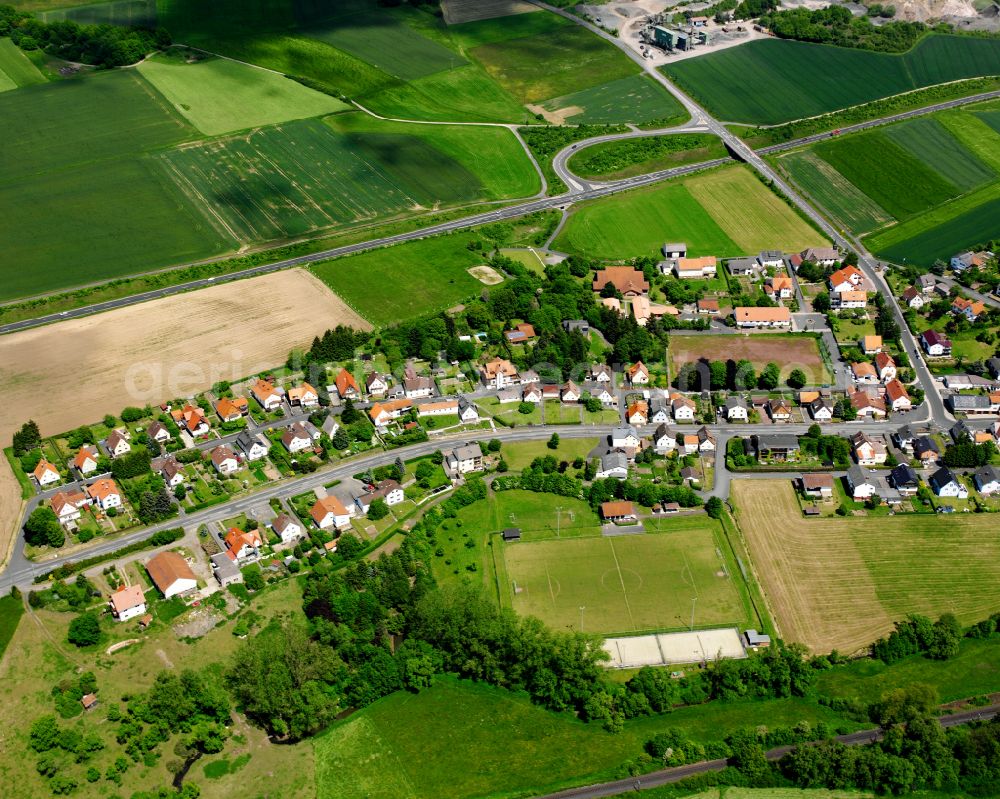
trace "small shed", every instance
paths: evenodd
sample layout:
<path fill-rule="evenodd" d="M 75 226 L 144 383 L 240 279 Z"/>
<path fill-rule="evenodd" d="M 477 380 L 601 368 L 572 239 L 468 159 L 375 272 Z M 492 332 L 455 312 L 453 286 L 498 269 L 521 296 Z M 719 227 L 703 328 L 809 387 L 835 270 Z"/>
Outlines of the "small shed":
<path fill-rule="evenodd" d="M 752 647 L 769 647 L 771 643 L 771 639 L 768 635 L 760 633 L 754 629 L 747 629 L 744 634 L 748 645 Z"/>
<path fill-rule="evenodd" d="M 521 540 L 521 532 L 520 528 L 515 528 L 506 528 L 501 532 L 502 537 L 505 542 L 517 541 Z"/>
<path fill-rule="evenodd" d="M 98 701 L 96 695 L 92 693 L 87 693 L 81 699 L 81 704 L 85 710 L 90 710 L 97 705 Z"/>

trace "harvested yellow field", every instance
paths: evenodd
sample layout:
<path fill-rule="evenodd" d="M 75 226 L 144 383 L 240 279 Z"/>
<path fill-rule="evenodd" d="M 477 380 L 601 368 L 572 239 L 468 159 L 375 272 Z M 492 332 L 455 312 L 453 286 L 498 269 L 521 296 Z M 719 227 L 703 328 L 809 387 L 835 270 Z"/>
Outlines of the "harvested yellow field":
<path fill-rule="evenodd" d="M 284 363 L 292 348 L 309 346 L 313 337 L 340 323 L 367 330 L 370 325 L 309 272 L 296 269 L 227 284 L 0 337 L 0 439 L 8 443 L 14 430 L 28 418 L 35 419 L 44 435 L 53 435 L 99 419 L 128 405 L 141 406 L 201 392 L 220 380 L 235 380 Z"/>
<path fill-rule="evenodd" d="M 855 653 L 892 629 L 893 622 L 915 612 L 934 617 L 950 611 L 966 624 L 988 617 L 1000 604 L 1000 543 L 994 518 L 986 514 L 959 514 L 949 517 L 926 514 L 871 518 L 855 517 L 803 518 L 790 481 L 734 479 L 730 497 L 757 576 L 783 639 L 802 643 L 815 652 Z"/>

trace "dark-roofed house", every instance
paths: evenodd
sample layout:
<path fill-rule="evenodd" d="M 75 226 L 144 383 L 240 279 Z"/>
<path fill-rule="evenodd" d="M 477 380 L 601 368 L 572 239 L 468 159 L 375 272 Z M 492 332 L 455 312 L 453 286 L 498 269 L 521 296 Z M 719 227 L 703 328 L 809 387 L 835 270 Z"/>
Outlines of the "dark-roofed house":
<path fill-rule="evenodd" d="M 877 495 L 879 487 L 879 483 L 875 473 L 856 464 L 848 468 L 846 477 L 848 486 L 852 496 L 856 500 L 865 500 Z"/>
<path fill-rule="evenodd" d="M 483 454 L 479 443 L 474 442 L 456 448 L 446 455 L 445 464 L 454 475 L 461 475 L 476 471 L 483 471 Z"/>
<path fill-rule="evenodd" d="M 913 440 L 913 453 L 915 458 L 925 464 L 931 462 L 936 461 L 940 456 L 940 449 L 934 440 L 927 436 L 919 436 Z"/>
<path fill-rule="evenodd" d="M 920 334 L 919 338 L 921 346 L 927 355 L 933 357 L 950 357 L 952 352 L 952 343 L 947 337 L 935 330 L 929 330 Z"/>
<path fill-rule="evenodd" d="M 244 456 L 247 461 L 255 461 L 264 458 L 268 452 L 268 447 L 264 444 L 259 435 L 255 435 L 247 430 L 243 430 L 236 439 L 236 444 Z"/>
<path fill-rule="evenodd" d="M 942 497 L 948 497 L 964 499 L 968 497 L 968 490 L 948 467 L 942 467 L 933 473 L 928 480 L 929 484 L 935 495 Z"/>
<path fill-rule="evenodd" d="M 726 267 L 733 276 L 746 276 L 755 279 L 759 276 L 760 270 L 760 266 L 756 258 L 743 257 L 731 259 L 726 262 Z"/>
<path fill-rule="evenodd" d="M 1000 492 L 1000 470 L 992 466 L 988 465 L 980 468 L 973 473 L 973 480 L 977 490 L 984 495 L 989 495 Z"/>
<path fill-rule="evenodd" d="M 892 434 L 892 438 L 894 442 L 899 448 L 908 452 L 912 451 L 914 441 L 918 436 L 916 431 L 911 425 L 905 425 Z"/>
<path fill-rule="evenodd" d="M 726 416 L 727 420 L 732 421 L 748 421 L 749 409 L 746 401 L 743 397 L 737 396 L 732 396 L 727 398 L 725 402 Z"/>
<path fill-rule="evenodd" d="M 787 460 L 791 456 L 796 455 L 800 449 L 797 435 L 790 433 L 774 433 L 772 434 L 757 434 L 750 437 L 751 448 L 758 458 L 762 458 L 779 461 Z"/>
<path fill-rule="evenodd" d="M 687 257 L 687 247 L 686 243 L 680 242 L 668 242 L 663 245 L 662 250 L 664 257 L 668 259 L 677 259 Z"/>
<path fill-rule="evenodd" d="M 613 478 L 625 480 L 628 476 L 628 459 L 624 452 L 612 450 L 602 455 L 600 459 L 600 466 L 595 475 L 598 479 Z"/>
<path fill-rule="evenodd" d="M 988 396 L 977 394 L 973 395 L 969 394 L 956 394 L 949 396 L 946 400 L 951 410 L 956 413 L 960 412 L 970 415 L 978 415 L 991 413 L 991 404 Z"/>
<path fill-rule="evenodd" d="M 890 481 L 892 485 L 901 495 L 910 496 L 916 494 L 919 487 L 919 477 L 913 468 L 908 464 L 903 463 L 896 466 L 890 473 Z"/>
<path fill-rule="evenodd" d="M 501 532 L 502 539 L 506 542 L 518 541 L 521 540 L 521 532 L 520 528 L 506 528 Z"/>

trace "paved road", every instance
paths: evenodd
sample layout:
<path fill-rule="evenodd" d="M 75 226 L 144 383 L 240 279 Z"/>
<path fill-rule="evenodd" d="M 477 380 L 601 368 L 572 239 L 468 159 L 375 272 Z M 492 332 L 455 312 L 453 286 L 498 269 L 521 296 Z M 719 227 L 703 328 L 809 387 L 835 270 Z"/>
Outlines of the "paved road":
<path fill-rule="evenodd" d="M 727 759 L 717 759 L 653 772 L 642 775 L 548 794 L 537 799 L 597 799 L 645 790 L 677 782 L 689 777 L 709 772 L 722 771 L 727 765 Z M 942 727 L 951 727 L 991 719 L 1000 714 L 1000 705 L 992 705 L 939 718 Z M 873 729 L 836 737 L 836 740 L 847 745 L 865 745 L 881 739 L 883 730 Z M 786 746 L 773 749 L 765 753 L 769 761 L 778 761 L 795 747 Z"/>

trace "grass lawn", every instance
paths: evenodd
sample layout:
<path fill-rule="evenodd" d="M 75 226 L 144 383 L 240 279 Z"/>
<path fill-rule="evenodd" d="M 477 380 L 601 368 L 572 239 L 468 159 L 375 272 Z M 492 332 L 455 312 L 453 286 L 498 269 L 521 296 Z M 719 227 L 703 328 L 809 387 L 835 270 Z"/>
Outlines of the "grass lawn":
<path fill-rule="evenodd" d="M 22 50 L 18 47 L 8 38 L 2 38 L 0 42 L 0 91 L 5 91 L 17 88 L 46 82 L 45 78 L 37 68 L 27 57 Z"/>
<path fill-rule="evenodd" d="M 533 404 L 531 412 L 523 415 L 518 409 L 520 403 L 506 403 L 502 404 L 494 397 L 486 397 L 476 402 L 481 410 L 507 425 L 512 427 L 542 423 L 542 411 L 541 404 Z"/>
<path fill-rule="evenodd" d="M 536 274 L 544 275 L 545 264 L 538 252 L 531 248 L 526 249 L 501 249 L 500 254 L 517 262 Z"/>
<path fill-rule="evenodd" d="M 657 533 L 614 537 L 592 536 L 564 540 L 524 541 L 502 546 L 514 609 L 523 615 L 537 616 L 555 629 L 579 629 L 582 605 L 584 631 L 607 634 L 688 628 L 693 596 L 698 598 L 696 623 L 700 625 L 745 624 L 747 615 L 737 589 L 718 553 L 718 524 L 702 516 L 664 521 Z"/>
<path fill-rule="evenodd" d="M 599 441 L 595 438 L 561 438 L 558 448 L 554 450 L 549 449 L 545 440 L 504 443 L 502 447 L 501 453 L 511 469 L 516 471 L 527 467 L 536 458 L 552 454 L 560 461 L 566 460 L 572 463 L 577 457 L 586 457 L 596 446 Z"/>
<path fill-rule="evenodd" d="M 567 166 L 575 174 L 585 178 L 597 178 L 612 180 L 635 176 L 673 167 L 681 164 L 701 162 L 726 156 L 726 150 L 718 137 L 708 134 L 680 134 L 672 136 L 644 137 L 599 143 L 580 150 L 570 158 Z"/>
<path fill-rule="evenodd" d="M 631 75 L 548 100 L 541 104 L 546 110 L 563 114 L 568 124 L 592 124 L 649 123 L 655 121 L 658 126 L 664 127 L 686 121 L 688 115 L 678 101 L 664 88 L 646 75 Z"/>
<path fill-rule="evenodd" d="M 839 345 L 844 346 L 858 346 L 860 339 L 866 335 L 875 335 L 875 328 L 873 320 L 865 320 L 843 319 L 838 318 L 836 322 L 836 331 L 834 335 Z"/>
<path fill-rule="evenodd" d="M 813 116 L 930 85 L 995 73 L 1000 51 L 1000 41 L 933 34 L 922 39 L 910 52 L 901 55 L 880 53 L 780 39 L 766 39 L 666 66 L 663 70 L 719 118 L 727 121 L 760 124 L 773 124 Z"/>
<path fill-rule="evenodd" d="M 137 69 L 200 131 L 211 136 L 336 112 L 349 107 L 331 96 L 307 88 L 299 83 L 274 73 L 225 59 L 212 58 L 186 64 L 187 50 L 173 50 L 144 61 Z"/>
<path fill-rule="evenodd" d="M 977 621 L 994 612 L 1000 599 L 1000 549 L 989 514 L 956 514 L 948 519 L 932 514 L 879 516 L 877 535 L 873 533 L 872 520 L 864 517 L 835 517 L 803 521 L 790 481 L 734 480 L 732 500 L 759 577 L 767 593 L 776 622 L 786 640 L 803 642 L 815 651 L 855 652 L 891 629 L 894 622 L 912 611 L 934 617 L 946 611 L 954 612 L 964 625 Z"/>
<path fill-rule="evenodd" d="M 823 243 L 823 238 L 745 168 L 734 166 L 617 195 L 576 206 L 554 245 L 556 249 L 609 259 L 655 255 L 665 239 L 687 242 L 690 255 L 734 256 L 774 248 L 792 252 Z"/>
<path fill-rule="evenodd" d="M 419 147 L 430 147 L 452 160 L 473 175 L 479 183 L 478 199 L 490 200 L 527 197 L 537 194 L 541 187 L 538 173 L 513 133 L 501 127 L 424 125 L 388 122 L 360 113 L 336 115 L 327 119 L 327 123 L 334 130 L 348 137 L 352 144 L 377 156 L 388 171 L 406 174 L 412 169 L 412 181 L 423 187 L 432 187 L 442 181 L 453 181 L 456 177 L 433 161 L 422 163 Z"/>
<path fill-rule="evenodd" d="M 470 52 L 504 88 L 524 103 L 536 103 L 554 98 L 559 98 L 615 80 L 634 76 L 638 69 L 625 54 L 580 26 L 562 26 L 547 33 L 483 45 L 473 48 Z"/>
<path fill-rule="evenodd" d="M 403 244 L 321 263 L 311 268 L 314 273 L 359 313 L 377 326 L 447 308 L 480 291 L 483 285 L 466 271 L 482 262 L 482 257 L 466 249 L 466 243 L 476 237 L 470 233 L 457 233 Z M 393 286 L 393 292 L 385 292 L 385 286 Z"/>

